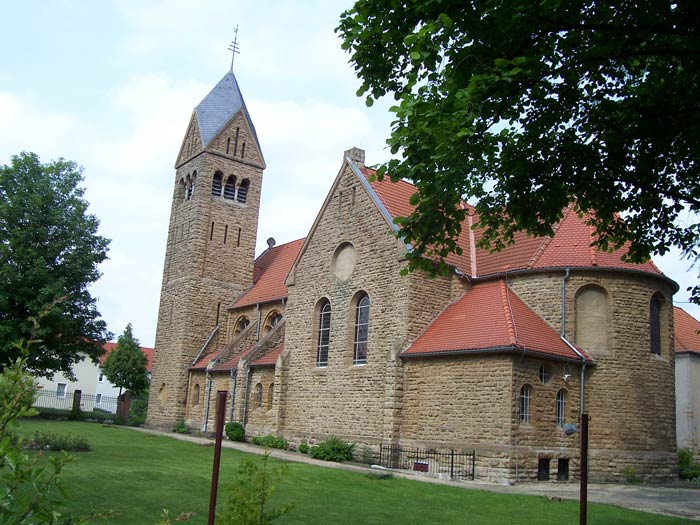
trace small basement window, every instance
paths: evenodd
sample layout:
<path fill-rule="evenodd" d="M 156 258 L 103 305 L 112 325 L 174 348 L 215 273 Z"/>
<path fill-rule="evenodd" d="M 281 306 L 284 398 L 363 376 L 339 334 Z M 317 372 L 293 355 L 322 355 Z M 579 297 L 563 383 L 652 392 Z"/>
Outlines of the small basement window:
<path fill-rule="evenodd" d="M 557 481 L 569 481 L 569 458 L 559 458 L 557 466 Z"/>

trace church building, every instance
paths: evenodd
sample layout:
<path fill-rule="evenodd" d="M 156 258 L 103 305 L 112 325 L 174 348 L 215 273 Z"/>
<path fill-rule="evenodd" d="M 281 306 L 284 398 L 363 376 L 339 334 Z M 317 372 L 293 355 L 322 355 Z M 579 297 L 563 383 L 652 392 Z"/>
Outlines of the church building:
<path fill-rule="evenodd" d="M 478 217 L 470 206 L 459 239 L 463 254 L 449 256 L 450 276 L 430 278 L 419 272 L 401 275 L 410 246 L 401 241 L 394 218 L 409 214 L 414 187 L 406 182 L 376 181 L 361 148 L 345 151 L 336 176 L 307 236 L 279 246 L 270 238 L 267 251 L 254 258 L 264 159 L 256 131 L 233 72 L 228 72 L 194 110 L 177 158 L 159 311 L 148 421 L 151 426 L 170 427 L 177 421 L 204 432 L 214 431 L 217 391 L 227 391 L 226 419 L 243 423 L 247 437 L 274 434 L 294 444 L 314 444 L 333 435 L 377 452 L 383 444 L 438 450 L 475 450 L 474 471 L 477 480 L 508 481 L 579 477 L 580 413 L 590 414 L 589 465 L 591 481 L 622 480 L 631 472 L 649 482 L 672 478 L 676 461 L 673 300 L 678 287 L 651 262 L 636 265 L 623 261 L 624 250 L 608 253 L 592 247 L 593 231 L 571 207 L 565 210 L 552 238 L 535 238 L 519 233 L 514 244 L 495 254 L 479 249 Z"/>

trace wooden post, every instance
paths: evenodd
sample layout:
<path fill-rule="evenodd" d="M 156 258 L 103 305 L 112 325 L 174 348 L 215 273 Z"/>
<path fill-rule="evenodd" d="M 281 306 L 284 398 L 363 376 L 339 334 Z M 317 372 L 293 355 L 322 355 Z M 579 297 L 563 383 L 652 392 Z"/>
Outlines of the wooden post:
<path fill-rule="evenodd" d="M 82 391 L 80 390 L 75 390 L 73 395 L 72 412 L 76 414 L 81 413 L 81 408 L 80 410 Z"/>
<path fill-rule="evenodd" d="M 209 512 L 208 521 L 208 525 L 215 525 L 215 519 L 217 496 L 222 437 L 224 425 L 227 391 L 217 391 L 216 433 L 215 448 L 210 496 Z"/>
<path fill-rule="evenodd" d="M 584 413 L 585 414 L 581 414 L 581 441 L 580 452 L 581 456 L 580 461 L 580 525 L 587 525 L 587 496 L 588 474 L 588 423 L 590 418 L 589 415 Z"/>

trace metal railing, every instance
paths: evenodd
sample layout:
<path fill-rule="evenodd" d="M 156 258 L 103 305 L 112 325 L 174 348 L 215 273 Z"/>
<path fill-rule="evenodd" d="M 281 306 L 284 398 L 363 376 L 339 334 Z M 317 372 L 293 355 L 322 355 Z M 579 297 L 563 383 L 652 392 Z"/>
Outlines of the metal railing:
<path fill-rule="evenodd" d="M 402 470 L 408 470 L 425 473 L 434 476 L 448 476 L 452 479 L 474 479 L 475 461 L 475 450 L 465 451 L 450 449 L 441 450 L 406 447 L 399 445 L 390 445 L 382 444 L 380 448 L 379 463 L 383 467 Z"/>
<path fill-rule="evenodd" d="M 69 411 L 73 410 L 74 396 L 74 392 L 64 392 L 48 391 L 44 389 L 40 389 L 38 393 L 37 398 L 33 406 L 37 408 L 46 408 Z M 118 398 L 99 394 L 89 394 L 82 392 L 80 395 L 80 410 L 84 412 L 99 412 L 116 414 L 117 408 Z"/>

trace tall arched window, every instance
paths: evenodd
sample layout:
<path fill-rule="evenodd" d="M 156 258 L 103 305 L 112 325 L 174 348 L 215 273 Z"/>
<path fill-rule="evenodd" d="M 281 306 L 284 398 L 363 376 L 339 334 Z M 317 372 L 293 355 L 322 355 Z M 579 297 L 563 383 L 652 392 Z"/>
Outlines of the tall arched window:
<path fill-rule="evenodd" d="M 181 178 L 178 184 L 178 186 L 177 195 L 180 200 L 185 200 L 186 198 L 186 187 L 184 178 Z"/>
<path fill-rule="evenodd" d="M 192 189 L 192 180 L 189 174 L 188 174 L 186 178 L 185 196 L 185 200 L 189 200 L 191 198 L 193 190 Z"/>
<path fill-rule="evenodd" d="M 556 426 L 561 429 L 566 422 L 566 405 L 567 395 L 566 390 L 562 389 L 557 392 L 556 399 L 555 416 Z"/>
<path fill-rule="evenodd" d="M 531 415 L 530 409 L 531 405 L 531 385 L 526 384 L 521 387 L 519 402 L 519 419 L 521 423 L 529 423 Z"/>
<path fill-rule="evenodd" d="M 234 200 L 236 195 L 236 178 L 234 175 L 230 175 L 226 181 L 224 188 L 223 193 L 225 199 Z"/>
<path fill-rule="evenodd" d="M 200 403 L 200 388 L 199 384 L 195 384 L 193 391 L 193 405 L 197 407 Z"/>
<path fill-rule="evenodd" d="M 316 364 L 317 367 L 325 367 L 328 363 L 328 355 L 330 331 L 331 313 L 331 306 L 329 301 L 325 299 L 319 303 L 318 316 L 318 338 Z"/>
<path fill-rule="evenodd" d="M 355 327 L 354 352 L 353 359 L 353 364 L 365 364 L 367 360 L 368 332 L 369 314 L 370 301 L 367 294 L 362 294 L 358 299 L 356 304 Z"/>
<path fill-rule="evenodd" d="M 263 403 L 263 388 L 261 383 L 257 383 L 255 387 L 255 406 L 258 407 L 262 407 Z"/>
<path fill-rule="evenodd" d="M 222 185 L 223 177 L 222 173 L 217 171 L 213 176 L 212 187 L 212 196 L 216 197 L 220 197 L 222 192 Z"/>
<path fill-rule="evenodd" d="M 268 388 L 268 401 L 267 405 L 271 408 L 272 407 L 274 391 L 274 383 L 271 383 Z"/>
<path fill-rule="evenodd" d="M 250 322 L 248 318 L 244 316 L 241 316 L 237 321 L 234 330 L 234 335 L 238 335 L 241 333 L 249 326 Z"/>
<path fill-rule="evenodd" d="M 659 294 L 654 294 L 651 299 L 650 304 L 650 349 L 652 354 L 661 355 L 662 344 L 664 332 L 665 308 L 665 299 Z"/>
<path fill-rule="evenodd" d="M 263 331 L 263 335 L 268 333 L 282 320 L 282 315 L 277 311 L 272 311 L 267 317 L 265 321 Z"/>
<path fill-rule="evenodd" d="M 195 189 L 196 183 L 197 173 L 195 170 L 192 174 L 192 176 L 189 191 L 189 198 L 193 198 Z"/>
<path fill-rule="evenodd" d="M 607 352 L 609 347 L 608 340 L 608 294 L 602 287 L 595 285 L 587 285 L 578 290 L 575 300 L 575 343 L 592 355 L 599 355 Z"/>
<path fill-rule="evenodd" d="M 249 179 L 243 179 L 239 185 L 237 198 L 238 202 L 242 203 L 246 202 L 250 183 Z"/>

